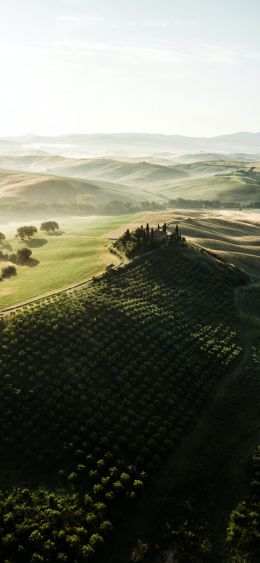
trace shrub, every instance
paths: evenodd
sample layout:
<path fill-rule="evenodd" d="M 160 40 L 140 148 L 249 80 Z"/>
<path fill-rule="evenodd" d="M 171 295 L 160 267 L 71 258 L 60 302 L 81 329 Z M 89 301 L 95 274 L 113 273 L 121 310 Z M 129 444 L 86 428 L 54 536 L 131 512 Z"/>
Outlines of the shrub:
<path fill-rule="evenodd" d="M 11 276 L 16 275 L 16 267 L 11 265 L 9 265 L 7 266 L 2 268 L 1 273 L 2 271 L 2 278 L 10 277 Z"/>
<path fill-rule="evenodd" d="M 17 263 L 19 264 L 23 264 L 29 260 L 32 254 L 32 252 L 29 248 L 25 247 L 17 250 Z"/>
<path fill-rule="evenodd" d="M 100 534 L 96 533 L 91 535 L 89 542 L 90 544 L 93 548 L 94 548 L 99 546 L 103 544 L 104 540 L 102 536 Z"/>

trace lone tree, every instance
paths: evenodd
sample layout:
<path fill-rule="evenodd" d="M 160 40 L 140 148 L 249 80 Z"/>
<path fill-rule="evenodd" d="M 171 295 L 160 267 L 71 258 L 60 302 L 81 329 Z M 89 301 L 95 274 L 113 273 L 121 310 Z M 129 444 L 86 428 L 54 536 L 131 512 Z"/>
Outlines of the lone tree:
<path fill-rule="evenodd" d="M 25 248 L 19 249 L 18 248 L 16 260 L 18 264 L 23 264 L 27 262 L 30 259 L 32 252 L 29 248 L 23 247 Z"/>
<path fill-rule="evenodd" d="M 5 239 L 6 238 L 4 234 L 1 232 L 0 233 L 0 243 L 2 243 Z"/>
<path fill-rule="evenodd" d="M 59 229 L 59 226 L 57 222 L 53 221 L 46 221 L 41 224 L 40 229 L 41 231 L 50 232 L 54 232 L 54 231 Z"/>
<path fill-rule="evenodd" d="M 17 237 L 19 237 L 23 240 L 27 238 L 28 239 L 32 238 L 37 232 L 37 228 L 34 226 L 22 226 L 18 228 L 17 229 Z"/>

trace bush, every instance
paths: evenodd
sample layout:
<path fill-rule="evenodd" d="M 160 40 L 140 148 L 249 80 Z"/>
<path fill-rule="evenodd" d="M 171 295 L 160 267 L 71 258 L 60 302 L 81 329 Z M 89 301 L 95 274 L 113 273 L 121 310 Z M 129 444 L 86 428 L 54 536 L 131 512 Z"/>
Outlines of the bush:
<path fill-rule="evenodd" d="M 9 258 L 8 254 L 4 254 L 0 249 L 0 260 L 4 260 L 8 261 L 9 259 Z"/>
<path fill-rule="evenodd" d="M 1 272 L 2 274 L 2 278 L 10 277 L 11 276 L 16 275 L 16 267 L 11 265 L 9 265 L 7 266 L 2 268 Z"/>
<path fill-rule="evenodd" d="M 25 247 L 21 249 L 18 249 L 17 254 L 17 263 L 19 264 L 23 264 L 29 260 L 32 254 L 32 251 L 28 248 Z"/>
<path fill-rule="evenodd" d="M 96 533 L 95 534 L 91 534 L 93 535 L 91 536 L 89 542 L 92 547 L 95 548 L 103 544 L 104 540 L 102 536 L 100 534 Z"/>

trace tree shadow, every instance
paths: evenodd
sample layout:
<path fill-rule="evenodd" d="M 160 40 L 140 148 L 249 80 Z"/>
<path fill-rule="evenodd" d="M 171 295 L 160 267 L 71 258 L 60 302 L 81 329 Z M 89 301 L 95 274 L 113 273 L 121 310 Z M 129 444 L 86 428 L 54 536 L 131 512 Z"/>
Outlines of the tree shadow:
<path fill-rule="evenodd" d="M 48 243 L 47 239 L 29 239 L 31 240 L 26 240 L 26 245 L 31 248 L 35 248 L 40 247 Z"/>
<path fill-rule="evenodd" d="M 24 265 L 31 267 L 37 266 L 40 262 L 38 259 L 34 259 L 32 258 L 28 260 Z"/>
<path fill-rule="evenodd" d="M 57 237 L 62 235 L 63 233 L 64 235 L 64 231 L 60 230 L 59 231 L 49 232 L 47 233 L 49 237 L 50 236 L 55 236 Z"/>
<path fill-rule="evenodd" d="M 3 242 L 0 244 L 0 248 L 1 247 L 6 250 L 11 251 L 12 251 L 12 247 L 9 243 L 5 242 Z"/>

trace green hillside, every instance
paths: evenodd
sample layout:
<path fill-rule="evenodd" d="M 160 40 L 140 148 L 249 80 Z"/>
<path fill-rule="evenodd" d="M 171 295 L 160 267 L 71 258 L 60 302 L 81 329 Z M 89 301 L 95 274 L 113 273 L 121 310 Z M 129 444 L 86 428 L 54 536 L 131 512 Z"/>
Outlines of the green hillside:
<path fill-rule="evenodd" d="M 247 204 L 251 201 L 259 201 L 260 197 L 260 173 L 250 176 L 246 173 L 242 174 L 231 174 L 193 178 L 181 182 L 177 182 L 173 185 L 166 184 L 161 186 L 157 193 L 171 199 L 175 199 L 180 198 L 196 200 L 219 200 L 223 202 L 239 202 Z"/>
<path fill-rule="evenodd" d="M 88 202 L 96 204 L 113 200 L 125 200 L 140 201 L 147 198 L 147 194 L 140 192 L 138 187 L 130 189 L 124 185 L 117 183 L 112 183 L 99 181 L 81 180 L 73 178 L 36 173 L 5 170 L 0 170 L 0 195 L 2 204 L 13 202 L 14 207 L 17 203 L 26 202 L 33 204 L 64 205 L 74 203 Z"/>
<path fill-rule="evenodd" d="M 54 235 L 39 231 L 40 225 L 36 220 L 35 224 L 38 229 L 37 235 L 32 239 L 23 241 L 15 237 L 16 229 L 21 223 L 12 224 L 8 226 L 1 224 L 0 231 L 4 231 L 7 240 L 0 246 L 0 250 L 5 254 L 16 253 L 18 249 L 26 247 L 32 250 L 32 260 L 23 265 L 16 265 L 17 275 L 6 279 L 0 282 L 0 310 L 30 300 L 41 295 L 46 294 L 83 281 L 105 270 L 106 265 L 112 262 L 117 263 L 118 259 L 109 253 L 107 247 L 109 243 L 108 237 L 111 230 L 123 226 L 127 221 L 131 221 L 135 216 L 125 216 L 107 217 L 64 218 L 59 222 L 60 231 Z M 7 264 L 6 259 L 0 258 L 0 270 Z"/>
<path fill-rule="evenodd" d="M 242 345 L 238 333 L 239 321 L 234 302 L 234 288 L 248 281 L 245 275 L 208 254 L 190 247 L 181 249 L 171 245 L 131 263 L 116 271 L 109 271 L 87 290 L 51 299 L 31 310 L 25 309 L 1 322 L 0 354 L 1 358 L 1 395 L 5 408 L 0 412 L 1 490 L 0 524 L 2 537 L 0 555 L 2 560 L 14 563 L 65 561 L 74 563 L 92 559 L 98 562 L 118 561 L 128 561 L 121 551 L 121 542 L 117 543 L 116 556 L 113 555 L 113 540 L 128 514 L 139 515 L 138 498 L 147 492 L 150 498 L 167 460 L 177 458 L 185 439 L 199 419 L 212 394 L 235 367 L 242 355 Z M 128 548 L 129 528 L 123 542 L 124 550 Z M 160 504 L 160 496 L 154 499 Z"/>
<path fill-rule="evenodd" d="M 146 201 L 155 201 L 167 207 L 167 200 L 182 198 L 192 200 L 219 200 L 223 202 L 236 202 L 247 203 L 259 201 L 260 172 L 257 164 L 250 173 L 251 163 L 229 160 L 211 160 L 177 164 L 166 160 L 158 162 L 153 158 L 141 161 L 137 159 L 119 160 L 110 158 L 76 159 L 45 155 L 31 155 L 16 157 L 0 157 L 0 195 L 4 203 L 10 198 L 10 205 L 15 206 L 17 201 L 25 201 L 31 204 L 56 204 L 66 206 L 83 203 L 96 206 L 117 200 L 135 204 Z"/>
<path fill-rule="evenodd" d="M 31 156 L 11 157 L 0 157 L 0 167 L 35 172 L 39 172 L 83 179 L 92 179 L 113 182 L 118 182 L 121 184 L 134 185 L 152 183 L 159 183 L 165 181 L 183 179 L 195 176 L 211 175 L 223 171 L 229 170 L 233 168 L 233 163 L 226 161 L 206 161 L 178 164 L 166 159 L 157 163 L 155 158 L 148 158 L 144 160 L 139 159 L 129 158 L 127 160 L 111 158 L 80 159 L 66 158 L 60 156 L 30 155 Z"/>

